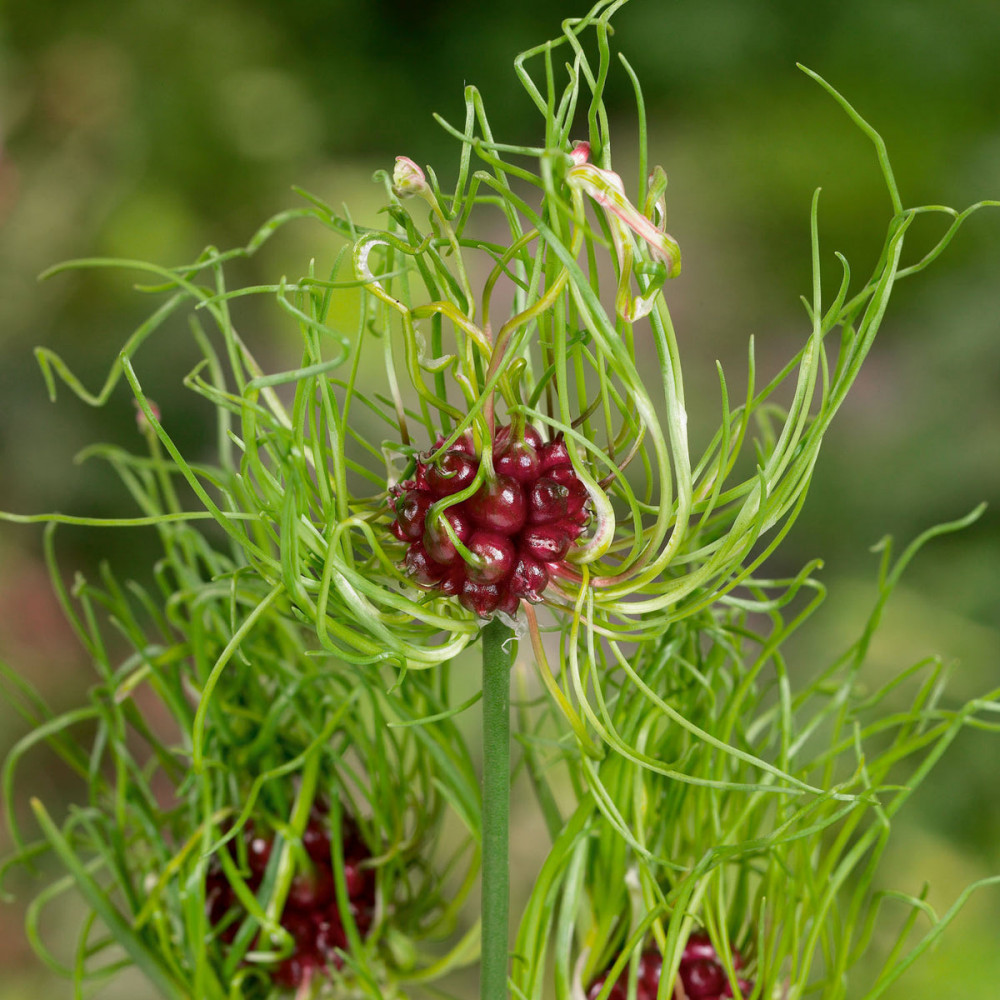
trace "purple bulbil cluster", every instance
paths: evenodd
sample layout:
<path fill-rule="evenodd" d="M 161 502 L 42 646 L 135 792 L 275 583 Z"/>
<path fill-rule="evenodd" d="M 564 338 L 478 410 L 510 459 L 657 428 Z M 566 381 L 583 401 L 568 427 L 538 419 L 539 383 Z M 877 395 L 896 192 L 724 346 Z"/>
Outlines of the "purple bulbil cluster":
<path fill-rule="evenodd" d="M 342 915 L 336 900 L 330 838 L 323 810 L 315 808 L 301 840 L 310 864 L 294 875 L 280 923 L 295 941 L 294 951 L 270 970 L 274 983 L 289 988 L 296 988 L 317 972 L 332 966 L 339 969 L 345 964 L 341 954 L 348 946 Z M 345 820 L 342 835 L 344 881 L 351 913 L 359 932 L 364 936 L 371 927 L 375 902 L 374 871 L 362 864 L 369 858 L 369 852 L 353 824 Z M 233 941 L 246 914 L 219 866 L 212 866 L 206 879 L 206 902 L 209 920 L 218 931 L 218 939 L 227 944 Z M 254 892 L 260 885 L 272 853 L 273 837 L 262 835 L 249 824 L 243 834 L 250 873 L 247 883 Z"/>
<path fill-rule="evenodd" d="M 493 442 L 493 476 L 484 481 L 471 497 L 440 512 L 431 510 L 433 504 L 472 485 L 481 464 L 470 438 L 461 438 L 435 462 L 419 461 L 413 478 L 391 488 L 389 502 L 396 517 L 391 527 L 395 537 L 408 544 L 404 567 L 420 587 L 456 596 L 466 608 L 485 618 L 497 610 L 514 615 L 522 598 L 536 603 L 588 521 L 588 492 L 572 467 L 562 436 L 545 443 L 536 429 L 526 425 L 520 438 L 506 425 L 498 429 Z M 456 538 L 472 556 L 467 560 L 455 545 Z"/>
<path fill-rule="evenodd" d="M 686 1000 L 723 1000 L 734 997 L 725 969 L 708 935 L 703 932 L 694 932 L 688 939 L 679 967 L 679 977 Z M 636 1000 L 656 1000 L 662 969 L 662 956 L 654 949 L 647 949 L 640 957 L 637 973 Z M 611 988 L 607 1000 L 628 1000 L 628 974 L 624 971 Z M 596 1000 L 607 981 L 607 972 L 593 979 L 587 991 L 587 1000 Z M 754 987 L 750 981 L 740 978 L 738 984 L 743 997 L 748 997 Z M 744 965 L 739 951 L 732 950 L 732 966 L 738 970 Z M 676 992 L 666 994 L 673 997 Z"/>

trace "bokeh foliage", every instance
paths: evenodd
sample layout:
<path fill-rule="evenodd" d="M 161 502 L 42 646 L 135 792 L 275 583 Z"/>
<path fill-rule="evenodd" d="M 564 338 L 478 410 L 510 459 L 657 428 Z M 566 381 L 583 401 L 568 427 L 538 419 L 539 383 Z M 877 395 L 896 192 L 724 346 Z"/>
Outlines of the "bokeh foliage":
<path fill-rule="evenodd" d="M 125 331 L 134 328 L 147 304 L 127 292 L 128 278 L 93 275 L 37 285 L 34 276 L 57 259 L 116 252 L 176 265 L 209 243 L 243 244 L 263 216 L 292 202 L 292 182 L 371 212 L 370 171 L 404 152 L 420 162 L 453 164 L 451 140 L 430 121 L 432 110 L 460 120 L 462 82 L 479 84 L 497 132 L 518 139 L 527 103 L 514 87 L 509 57 L 579 5 L 540 1 L 493 4 L 248 0 L 214 3 L 50 2 L 12 5 L 2 16 L 3 159 L 0 163 L 0 389 L 0 509 L 118 513 L 118 494 L 92 463 L 67 476 L 68 458 L 92 439 L 131 444 L 136 430 L 125 386 L 106 409 L 90 410 L 67 395 L 49 407 L 31 350 L 39 342 L 59 349 L 89 386 L 99 382 Z M 796 60 L 812 66 L 847 94 L 886 137 L 906 201 L 964 204 L 1000 191 L 1000 10 L 986 0 L 826 3 L 634 0 L 618 20 L 616 41 L 642 78 L 658 147 L 652 153 L 670 174 L 670 230 L 684 242 L 685 276 L 672 290 L 672 311 L 694 364 L 713 376 L 713 358 L 739 363 L 748 332 L 776 366 L 798 339 L 804 317 L 795 296 L 809 288 L 808 205 L 812 187 L 822 183 L 821 235 L 826 245 L 862 262 L 878 255 L 885 196 L 868 147 L 841 124 L 838 110 L 793 67 Z M 816 554 L 827 561 L 826 579 L 871 577 L 865 548 L 888 530 L 902 538 L 1000 495 L 999 315 L 994 266 L 1000 246 L 996 221 L 973 219 L 924 286 L 900 288 L 869 364 L 822 453 L 811 496 L 774 570 L 792 572 Z M 938 544 L 917 562 L 877 659 L 890 671 L 929 651 L 963 657 L 963 693 L 982 688 L 1000 650 L 1000 529 L 994 512 Z M 953 762 L 968 782 L 931 785 L 914 804 L 920 818 L 909 839 L 932 873 L 959 864 L 995 868 L 1000 812 L 989 804 L 995 778 L 970 737 L 957 745 Z M 194 354 L 180 342 L 147 359 L 163 389 L 148 384 L 186 453 L 209 447 L 213 431 L 179 386 Z M 32 646 L 15 628 L 39 536 L 28 529 L 5 529 L 0 544 L 0 643 Z M 107 557 L 135 572 L 154 539 L 65 531 L 70 566 Z M 277 241 L 271 256 L 247 265 L 246 280 L 272 275 L 282 262 L 329 250 Z M 280 359 L 289 347 L 268 337 L 268 311 L 242 319 L 260 350 Z M 830 635 L 864 596 L 862 583 L 824 613 Z M 70 654 L 38 659 L 43 683 L 63 688 Z M 629 113 L 631 94 L 623 87 L 608 94 L 611 112 Z M 44 622 L 45 583 L 29 594 Z M 981 945 L 974 929 L 964 938 L 970 953 Z"/>

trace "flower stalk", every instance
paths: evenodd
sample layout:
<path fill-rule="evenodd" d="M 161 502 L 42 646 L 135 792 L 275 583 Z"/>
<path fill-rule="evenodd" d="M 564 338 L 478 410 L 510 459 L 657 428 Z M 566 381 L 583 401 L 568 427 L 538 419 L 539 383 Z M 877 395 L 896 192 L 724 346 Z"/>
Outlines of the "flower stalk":
<path fill-rule="evenodd" d="M 513 631 L 498 618 L 485 624 L 482 635 L 482 671 L 483 767 L 482 790 L 482 953 L 480 975 L 480 1000 L 499 1000 L 507 995 L 509 922 L 509 826 L 510 804 L 510 696 L 511 668 L 516 649 Z"/>

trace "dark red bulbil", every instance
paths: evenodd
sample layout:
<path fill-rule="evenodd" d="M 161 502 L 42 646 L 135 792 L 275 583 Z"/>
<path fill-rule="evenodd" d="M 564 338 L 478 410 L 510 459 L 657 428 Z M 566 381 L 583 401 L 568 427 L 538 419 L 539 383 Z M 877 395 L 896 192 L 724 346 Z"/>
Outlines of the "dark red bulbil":
<path fill-rule="evenodd" d="M 543 446 L 539 452 L 539 473 L 544 475 L 551 469 L 558 467 L 571 467 L 570 457 L 564 441 L 560 436 Z"/>
<path fill-rule="evenodd" d="M 526 427 L 523 440 L 512 439 L 509 425 L 500 429 L 494 441 L 493 453 L 494 469 L 498 474 L 511 477 L 523 485 L 531 484 L 539 476 L 541 462 L 539 451 L 541 444 L 540 435 L 532 428 Z"/>
<path fill-rule="evenodd" d="M 294 941 L 294 951 L 269 970 L 274 982 L 281 987 L 296 989 L 316 975 L 323 975 L 328 967 L 343 968 L 344 960 L 340 952 L 349 947 L 344 922 L 335 897 L 335 880 L 327 809 L 318 804 L 311 814 L 301 842 L 310 861 L 294 875 L 280 923 Z M 367 935 L 372 923 L 375 901 L 375 881 L 372 869 L 363 865 L 370 855 L 353 822 L 345 818 L 341 831 L 344 882 L 350 911 L 360 934 Z M 206 905 L 209 922 L 218 930 L 217 939 L 224 944 L 231 944 L 246 915 L 220 868 L 214 864 L 206 877 Z M 260 884 L 272 852 L 274 838 L 249 824 L 243 833 L 250 876 L 248 883 L 255 890 Z M 231 844 L 230 853 L 236 860 L 238 853 Z"/>
<path fill-rule="evenodd" d="M 575 472 L 561 435 L 546 443 L 535 428 L 526 425 L 518 436 L 509 424 L 498 428 L 492 447 L 494 473 L 464 502 L 436 511 L 433 504 L 471 485 L 480 467 L 470 436 L 464 437 L 432 464 L 429 451 L 417 463 L 413 478 L 390 489 L 389 506 L 395 516 L 390 528 L 394 536 L 407 544 L 404 568 L 418 586 L 458 597 L 464 606 L 483 618 L 499 611 L 514 615 L 522 598 L 536 603 L 587 523 L 589 494 Z M 446 518 L 459 542 L 469 551 L 463 554 L 441 523 Z M 440 448 L 444 439 L 437 439 L 433 451 Z"/>
<path fill-rule="evenodd" d="M 512 425 L 504 425 L 497 428 L 494 438 L 493 449 L 495 456 L 510 447 L 511 444 L 520 445 L 521 441 L 516 439 L 512 443 Z M 537 452 L 543 447 L 542 437 L 538 430 L 529 424 L 524 424 L 522 431 L 522 439 L 524 444 L 532 448 Z"/>
<path fill-rule="evenodd" d="M 397 499 L 395 506 L 396 520 L 401 538 L 416 542 L 421 539 L 424 533 L 427 510 L 437 497 L 428 490 L 413 489 L 407 492 Z"/>
<path fill-rule="evenodd" d="M 461 506 L 448 508 L 440 518 L 428 518 L 423 533 L 423 546 L 428 556 L 435 562 L 445 567 L 451 567 L 462 560 L 444 523 L 445 521 L 459 542 L 464 544 L 468 542 L 473 530 L 473 525 L 468 515 Z"/>
<path fill-rule="evenodd" d="M 417 584 L 424 587 L 430 587 L 437 583 L 445 574 L 447 567 L 433 560 L 427 552 L 421 542 L 414 542 L 408 550 L 405 561 L 407 571 Z"/>
<path fill-rule="evenodd" d="M 534 482 L 527 499 L 527 522 L 532 525 L 538 525 L 554 523 L 565 524 L 569 519 L 573 524 L 583 511 L 588 496 L 578 479 L 573 486 L 549 476 L 543 476 Z M 560 470 L 550 470 L 556 472 Z"/>
<path fill-rule="evenodd" d="M 525 598 L 531 600 L 537 600 L 537 595 L 541 594 L 549 583 L 549 577 L 548 572 L 544 564 L 530 555 L 522 553 L 516 564 L 509 582 L 509 592 L 518 599 Z"/>
<path fill-rule="evenodd" d="M 723 969 L 715 960 L 703 959 L 698 959 L 688 963 L 682 963 L 680 973 L 683 985 L 688 996 L 693 998 L 712 997 L 718 997 L 726 981 L 726 977 Z"/>
<path fill-rule="evenodd" d="M 435 464 L 427 467 L 425 477 L 428 489 L 438 497 L 455 493 L 470 486 L 478 470 L 478 463 L 474 457 L 463 451 L 452 449 L 445 453 Z"/>
<path fill-rule="evenodd" d="M 690 935 L 680 962 L 679 977 L 686 1000 L 725 1000 L 734 996 L 724 966 L 706 932 L 698 931 Z M 659 987 L 662 968 L 662 957 L 654 947 L 643 952 L 639 960 L 636 988 L 636 1000 L 655 1000 Z M 613 985 L 608 995 L 608 1000 L 626 1000 L 628 992 L 628 976 L 626 970 Z M 587 989 L 587 1000 L 595 1000 L 606 985 L 608 975 L 606 971 L 595 978 Z M 744 999 L 753 991 L 753 982 L 740 978 L 737 983 Z M 741 969 L 744 963 L 739 951 L 732 950 L 732 968 Z"/>
<path fill-rule="evenodd" d="M 542 563 L 557 563 L 562 561 L 568 553 L 572 540 L 571 533 L 562 525 L 558 523 L 530 526 L 521 534 L 521 551 Z"/>
<path fill-rule="evenodd" d="M 467 578 L 459 592 L 459 598 L 464 607 L 482 617 L 487 617 L 498 609 L 504 596 L 501 586 L 495 583 L 479 583 Z"/>
<path fill-rule="evenodd" d="M 469 551 L 475 556 L 477 561 L 468 565 L 466 569 L 467 579 L 477 583 L 497 583 L 510 577 L 516 561 L 516 553 L 514 545 L 509 536 L 495 532 L 479 530 L 472 534 L 468 542 Z"/>
<path fill-rule="evenodd" d="M 480 527 L 507 535 L 514 535 L 522 528 L 526 520 L 527 506 L 524 488 L 518 481 L 509 476 L 499 475 L 492 481 L 484 482 L 477 492 L 466 502 L 465 506 L 473 520 Z"/>

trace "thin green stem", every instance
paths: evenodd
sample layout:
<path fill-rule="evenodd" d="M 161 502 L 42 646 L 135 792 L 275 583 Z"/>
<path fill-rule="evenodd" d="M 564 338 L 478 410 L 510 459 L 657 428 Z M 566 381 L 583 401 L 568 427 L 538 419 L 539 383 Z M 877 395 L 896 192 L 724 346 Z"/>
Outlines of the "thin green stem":
<path fill-rule="evenodd" d="M 482 636 L 483 689 L 482 868 L 482 925 L 481 1000 L 501 1000 L 507 996 L 509 896 L 508 843 L 510 788 L 510 672 L 515 645 L 512 630 L 497 618 L 485 625 Z"/>

